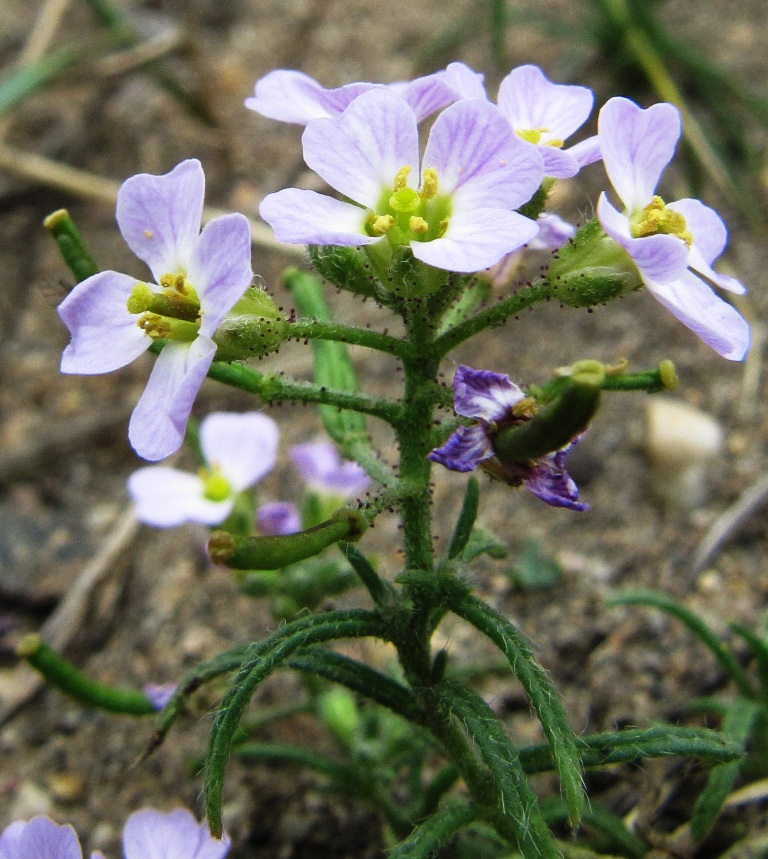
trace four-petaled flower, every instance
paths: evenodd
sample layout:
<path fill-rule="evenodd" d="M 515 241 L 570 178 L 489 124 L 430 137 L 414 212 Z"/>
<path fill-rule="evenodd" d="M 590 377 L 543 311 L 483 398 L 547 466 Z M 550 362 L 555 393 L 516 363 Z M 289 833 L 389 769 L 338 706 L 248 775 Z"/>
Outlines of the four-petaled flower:
<path fill-rule="evenodd" d="M 122 837 L 124 859 L 222 859 L 229 851 L 230 842 L 226 835 L 220 840 L 214 839 L 205 823 L 198 823 L 189 811 L 182 809 L 164 813 L 149 808 L 131 814 L 125 825 Z M 83 859 L 82 849 L 77 834 L 71 826 L 57 824 L 46 817 L 38 816 L 28 822 L 18 821 L 11 824 L 0 834 L 0 859 Z M 102 852 L 93 852 L 90 859 L 104 859 Z"/>
<path fill-rule="evenodd" d="M 163 176 L 140 174 L 129 178 L 120 189 L 117 201 L 117 224 L 130 249 L 149 266 L 156 283 L 149 283 L 112 271 L 103 271 L 79 283 L 59 307 L 59 314 L 72 335 L 61 359 L 62 373 L 104 374 L 130 363 L 158 339 L 170 339 L 158 357 L 145 390 L 132 415 L 128 437 L 138 454 L 148 460 L 159 460 L 179 449 L 195 396 L 212 363 L 216 347 L 212 338 L 221 321 L 243 294 L 252 280 L 249 223 L 243 215 L 231 214 L 215 218 L 200 231 L 204 194 L 204 174 L 199 161 L 191 158 Z"/>
<path fill-rule="evenodd" d="M 316 173 L 351 202 L 339 200 L 307 190 L 285 189 L 264 198 L 259 211 L 281 242 L 360 247 L 388 241 L 392 248 L 409 245 L 415 258 L 436 268 L 470 273 L 486 268 L 537 235 L 536 223 L 513 210 L 529 200 L 543 179 L 543 163 L 538 151 L 515 136 L 496 107 L 480 99 L 464 99 L 442 110 L 431 129 L 420 171 L 417 118 L 411 108 L 394 93 L 377 89 L 360 94 L 338 118 L 313 120 L 306 128 L 302 138 L 305 161 Z"/>
<path fill-rule="evenodd" d="M 711 266 L 727 244 L 727 230 L 716 212 L 696 199 L 685 199 L 667 204 L 655 193 L 661 174 L 672 158 L 681 132 L 680 114 L 673 105 L 661 103 L 644 110 L 626 98 L 611 98 L 599 114 L 598 137 L 607 174 L 625 208 L 622 214 L 612 206 L 605 193 L 601 194 L 596 212 L 604 232 L 622 246 L 633 260 L 646 287 L 662 305 L 720 355 L 731 360 L 742 360 L 749 346 L 749 326 L 732 306 L 718 297 L 709 284 L 738 294 L 746 291 L 737 279 L 715 272 Z"/>
<path fill-rule="evenodd" d="M 476 423 L 470 426 L 460 426 L 449 438 L 443 446 L 432 451 L 428 458 L 452 470 L 466 473 L 478 466 L 511 485 L 522 485 L 533 494 L 550 505 L 580 511 L 588 509 L 588 505 L 580 501 L 577 487 L 565 470 L 565 456 L 578 438 L 562 449 L 548 454 L 531 463 L 501 462 L 497 459 L 492 439 L 500 429 L 529 419 L 533 404 L 520 388 L 506 375 L 459 365 L 454 378 L 454 410 L 461 416 L 474 419 Z"/>
<path fill-rule="evenodd" d="M 205 418 L 200 424 L 200 443 L 205 465 L 196 475 L 162 465 L 145 467 L 134 472 L 128 480 L 128 489 L 136 508 L 136 516 L 141 522 L 157 527 L 173 527 L 189 521 L 213 526 L 222 523 L 233 509 L 236 494 L 256 483 L 274 467 L 280 434 L 274 419 L 260 413 L 252 412 L 243 414 L 215 413 Z"/>

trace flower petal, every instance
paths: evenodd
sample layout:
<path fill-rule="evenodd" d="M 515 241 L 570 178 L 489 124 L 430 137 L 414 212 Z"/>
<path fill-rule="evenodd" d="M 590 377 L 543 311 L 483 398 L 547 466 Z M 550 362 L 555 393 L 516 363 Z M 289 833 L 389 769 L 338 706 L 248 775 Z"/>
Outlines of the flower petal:
<path fill-rule="evenodd" d="M 542 158 L 545 175 L 554 178 L 569 178 L 574 176 L 579 172 L 580 166 L 577 160 L 571 155 L 570 151 L 565 151 L 558 148 L 546 145 L 537 145 L 536 147 Z"/>
<path fill-rule="evenodd" d="M 505 119 L 494 105 L 481 99 L 465 99 L 446 108 L 436 119 L 429 136 L 423 160 L 423 169 L 436 168 L 438 178 L 438 194 L 452 194 L 454 212 L 474 208 L 514 209 L 528 201 L 538 188 L 543 178 L 543 164 L 537 148 L 525 143 L 513 133 Z"/>
<path fill-rule="evenodd" d="M 412 241 L 411 246 L 412 252 L 417 259 L 435 267 L 457 272 L 472 272 L 479 271 L 495 264 L 507 254 L 521 247 L 537 235 L 538 227 L 536 222 L 517 213 L 496 208 L 460 211 L 451 215 L 446 232 L 443 237 L 427 242 Z"/>
<path fill-rule="evenodd" d="M 746 292 L 745 288 L 736 278 L 713 271 L 711 265 L 723 251 L 727 242 L 727 230 L 722 220 L 714 210 L 695 199 L 686 199 L 668 204 L 668 208 L 682 214 L 693 237 L 693 245 L 690 249 L 689 267 L 719 287 L 738 294 Z"/>
<path fill-rule="evenodd" d="M 382 238 L 368 236 L 363 232 L 364 210 L 353 204 L 341 201 L 308 190 L 286 189 L 265 196 L 259 208 L 260 216 L 271 226 L 278 241 L 290 244 L 306 244 L 356 246 L 375 243 Z"/>
<path fill-rule="evenodd" d="M 18 842 L 18 859 L 82 859 L 82 850 L 77 835 L 72 827 L 68 825 L 58 825 L 47 817 L 39 816 L 30 820 L 22 830 Z"/>
<path fill-rule="evenodd" d="M 442 447 L 432 450 L 428 455 L 429 459 L 440 464 L 449 469 L 460 472 L 470 472 L 481 462 L 494 456 L 493 449 L 484 426 L 477 424 L 470 427 L 461 426 L 453 433 Z"/>
<path fill-rule="evenodd" d="M 223 859 L 229 849 L 229 838 L 225 835 L 221 841 L 212 837 L 205 822 L 198 824 L 191 813 L 183 808 L 165 814 L 150 808 L 133 813 L 128 819 L 123 830 L 122 842 L 125 859 Z"/>
<path fill-rule="evenodd" d="M 530 241 L 529 246 L 533 249 L 543 249 L 556 250 L 563 246 L 568 240 L 574 236 L 576 231 L 575 227 L 554 213 L 544 212 L 537 219 L 539 231 L 535 238 Z"/>
<path fill-rule="evenodd" d="M 27 825 L 27 821 L 15 821 L 4 828 L 0 834 L 0 859 L 22 859 L 19 849 L 21 838 L 23 831 Z"/>
<path fill-rule="evenodd" d="M 578 162 L 580 169 L 602 159 L 602 155 L 600 147 L 599 137 L 594 135 L 570 147 L 566 151 Z"/>
<path fill-rule="evenodd" d="M 322 493 L 332 494 L 344 498 L 353 498 L 362 492 L 370 483 L 370 479 L 366 472 L 356 463 L 342 460 L 335 446 L 328 442 L 312 442 L 291 447 L 290 454 L 304 481 L 313 489 Z"/>
<path fill-rule="evenodd" d="M 178 684 L 174 683 L 166 683 L 162 684 L 152 683 L 146 683 L 143 687 L 144 693 L 152 706 L 158 711 L 162 710 L 169 702 L 178 688 Z"/>
<path fill-rule="evenodd" d="M 548 79 L 538 66 L 524 65 L 511 71 L 501 82 L 497 100 L 500 111 L 516 131 L 542 130 L 542 143 L 555 139 L 564 141 L 583 125 L 591 112 L 594 100 L 591 90 L 584 87 L 554 83 Z"/>
<path fill-rule="evenodd" d="M 272 470 L 276 461 L 279 438 L 279 430 L 275 421 L 267 415 L 257 412 L 243 413 L 212 413 L 202 421 L 200 427 L 200 443 L 207 465 L 212 468 L 217 466 L 235 491 L 240 491 L 254 484 Z"/>
<path fill-rule="evenodd" d="M 459 98 L 478 98 L 487 100 L 487 95 L 484 85 L 484 75 L 476 72 L 468 66 L 460 62 L 453 62 L 448 65 L 442 74 L 449 85 Z"/>
<path fill-rule="evenodd" d="M 127 487 L 135 506 L 137 519 L 150 526 L 161 528 L 176 527 L 189 521 L 209 525 L 221 524 L 229 514 L 233 506 L 232 498 L 219 502 L 204 498 L 204 483 L 198 476 L 164 466 L 152 466 L 137 470 L 128 479 Z"/>
<path fill-rule="evenodd" d="M 190 344 L 171 343 L 166 346 L 158 357 L 144 392 L 133 412 L 129 426 L 129 440 L 140 457 L 152 461 L 163 459 L 178 450 L 183 440 L 187 422 L 195 397 L 212 363 L 216 347 L 210 339 L 201 335 Z"/>
<path fill-rule="evenodd" d="M 732 306 L 717 296 L 712 289 L 692 272 L 686 271 L 678 280 L 666 283 L 654 283 L 646 280 L 647 288 L 672 314 L 719 354 L 728 360 L 741 361 L 745 356 L 751 342 L 749 325 Z"/>
<path fill-rule="evenodd" d="M 384 189 L 391 188 L 398 171 L 405 166 L 410 166 L 416 175 L 410 176 L 410 182 L 415 183 L 417 176 L 419 147 L 416 117 L 411 108 L 394 92 L 384 89 L 365 92 L 354 100 L 339 118 L 316 120 L 308 125 L 302 137 L 305 163 L 332 187 L 354 202 L 373 209 L 379 201 Z"/>
<path fill-rule="evenodd" d="M 130 363 L 150 347 L 151 339 L 137 324 L 139 316 L 128 313 L 127 300 L 138 281 L 126 275 L 111 271 L 104 271 L 90 277 L 78 284 L 58 307 L 58 313 L 71 334 L 71 341 L 64 351 L 61 364 L 61 372 L 87 375 L 111 372 Z"/>
<path fill-rule="evenodd" d="M 565 470 L 565 454 L 572 444 L 567 448 L 542 458 L 533 467 L 530 473 L 523 481 L 523 485 L 538 498 L 551 506 L 567 508 L 577 511 L 584 511 L 589 509 L 589 505 L 579 501 L 579 492 L 575 483 Z"/>
<path fill-rule="evenodd" d="M 501 420 L 506 417 L 510 409 L 524 398 L 524 392 L 505 375 L 485 370 L 477 370 L 461 364 L 457 369 L 453 379 L 454 399 L 454 409 L 459 415 L 484 421 L 488 423 Z"/>
<path fill-rule="evenodd" d="M 241 297 L 253 279 L 251 264 L 251 239 L 250 226 L 246 217 L 236 213 L 214 218 L 205 227 L 199 237 L 189 262 L 187 275 L 200 300 L 201 308 L 201 334 L 208 336 L 213 335 L 224 317 Z"/>
<path fill-rule="evenodd" d="M 411 107 L 415 114 L 418 122 L 459 99 L 467 96 L 458 92 L 449 79 L 447 70 L 420 77 L 410 81 L 389 84 L 387 88 L 397 94 Z M 462 67 L 473 77 L 478 77 L 482 80 L 482 76 L 477 76 L 466 67 Z M 484 95 L 484 90 L 481 82 L 480 89 Z M 451 77 L 463 77 L 462 73 Z M 463 64 L 457 63 L 452 65 L 460 66 Z"/>
<path fill-rule="evenodd" d="M 614 208 L 603 192 L 599 199 L 597 209 L 598 219 L 605 233 L 621 245 L 633 259 L 644 279 L 659 282 L 671 281 L 682 275 L 688 263 L 689 249 L 683 240 L 671 235 L 659 234 L 634 239 L 630 233 L 629 219 Z"/>
<path fill-rule="evenodd" d="M 301 518 L 299 510 L 295 504 L 288 502 L 271 502 L 260 505 L 257 514 L 257 527 L 259 534 L 267 536 L 273 535 L 280 536 L 295 533 L 301 530 Z"/>
<path fill-rule="evenodd" d="M 202 167 L 198 159 L 190 159 L 182 162 L 167 174 L 162 175 L 138 174 L 126 180 L 118 191 L 116 217 L 121 233 L 132 251 L 149 266 L 157 282 L 164 273 L 185 273 L 199 234 L 204 198 L 205 180 Z"/>
<path fill-rule="evenodd" d="M 362 93 L 380 85 L 360 81 L 334 89 L 326 89 L 311 77 L 298 71 L 279 69 L 271 72 L 256 82 L 254 96 L 245 100 L 245 106 L 268 118 L 286 122 L 304 125 L 315 119 L 339 116 L 352 100 Z"/>
<path fill-rule="evenodd" d="M 598 122 L 598 135 L 605 169 L 614 188 L 627 209 L 632 213 L 650 202 L 663 171 L 672 159 L 681 131 L 680 112 L 671 104 L 661 103 L 644 110 L 628 99 L 616 97 L 609 100 L 600 111 Z"/>

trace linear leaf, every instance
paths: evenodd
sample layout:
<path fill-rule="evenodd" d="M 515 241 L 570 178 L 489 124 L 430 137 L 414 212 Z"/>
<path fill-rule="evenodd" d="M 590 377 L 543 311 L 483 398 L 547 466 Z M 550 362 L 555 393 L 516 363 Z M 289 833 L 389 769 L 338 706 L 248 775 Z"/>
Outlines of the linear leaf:
<path fill-rule="evenodd" d="M 468 481 L 463 503 L 448 551 L 448 558 L 453 559 L 460 555 L 468 543 L 479 510 L 479 483 L 475 477 L 471 477 Z"/>

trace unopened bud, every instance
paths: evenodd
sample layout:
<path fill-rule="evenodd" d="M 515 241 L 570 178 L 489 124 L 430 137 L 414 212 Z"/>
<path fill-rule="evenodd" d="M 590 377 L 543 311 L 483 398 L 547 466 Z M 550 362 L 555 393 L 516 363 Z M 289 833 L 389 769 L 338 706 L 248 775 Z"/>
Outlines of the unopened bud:
<path fill-rule="evenodd" d="M 278 348 L 285 338 L 285 320 L 270 295 L 260 287 L 249 287 L 243 296 L 222 321 L 213 338 L 217 345 L 216 360 L 223 361 L 234 361 L 267 354 Z"/>

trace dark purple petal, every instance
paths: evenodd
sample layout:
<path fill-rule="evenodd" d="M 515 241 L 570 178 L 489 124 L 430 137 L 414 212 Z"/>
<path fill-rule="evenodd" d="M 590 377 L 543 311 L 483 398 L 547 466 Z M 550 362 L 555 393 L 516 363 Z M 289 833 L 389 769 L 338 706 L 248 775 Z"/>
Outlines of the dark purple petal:
<path fill-rule="evenodd" d="M 381 241 L 381 237 L 369 237 L 363 230 L 365 211 L 356 205 L 328 197 L 309 190 L 285 189 L 266 196 L 259 207 L 260 216 L 271 226 L 278 241 L 290 244 L 305 244 L 355 246 L 370 244 Z"/>
<path fill-rule="evenodd" d="M 197 823 L 190 811 L 182 809 L 164 813 L 151 809 L 145 809 L 131 814 L 125 825 L 122 839 L 123 843 L 124 859 L 223 859 L 229 849 L 229 838 L 225 835 L 221 841 L 216 839 L 210 834 L 206 823 Z"/>
<path fill-rule="evenodd" d="M 398 172 L 407 165 L 413 169 L 408 183 L 414 188 L 418 183 L 418 133 L 416 117 L 411 108 L 396 93 L 384 89 L 367 92 L 355 99 L 339 118 L 316 120 L 308 125 L 302 137 L 305 163 L 332 187 L 351 200 L 369 208 L 374 208 L 379 202 L 384 189 L 390 189 Z"/>
<path fill-rule="evenodd" d="M 209 337 L 213 335 L 224 317 L 241 297 L 253 279 L 251 264 L 251 235 L 249 222 L 243 215 L 235 213 L 219 217 L 209 222 L 202 231 L 189 261 L 187 276 L 199 298 L 201 307 L 201 334 Z"/>
<path fill-rule="evenodd" d="M 205 182 L 202 166 L 198 160 L 189 158 L 164 175 L 138 174 L 125 181 L 118 192 L 117 203 L 117 220 L 121 233 L 133 252 L 149 266 L 157 282 L 163 274 L 185 273 L 199 234 L 203 205 Z"/>
<path fill-rule="evenodd" d="M 304 125 L 315 119 L 339 116 L 352 100 L 362 93 L 381 85 L 364 82 L 356 82 L 334 89 L 326 89 L 309 76 L 298 71 L 278 69 L 271 72 L 256 82 L 254 96 L 245 100 L 245 106 L 268 118 L 286 122 Z"/>
<path fill-rule="evenodd" d="M 626 98 L 612 98 L 601 109 L 598 121 L 598 136 L 604 164 L 611 183 L 629 212 L 633 212 L 642 208 L 650 202 L 662 172 L 672 159 L 681 131 L 680 112 L 671 104 L 661 103 L 644 110 Z"/>
<path fill-rule="evenodd" d="M 569 447 L 541 458 L 532 468 L 528 476 L 524 478 L 523 485 L 534 495 L 551 506 L 568 508 L 577 511 L 586 511 L 590 505 L 579 501 L 579 494 L 577 486 L 567 473 L 565 469 L 565 463 L 566 451 L 573 445 Z"/>
<path fill-rule="evenodd" d="M 457 369 L 453 380 L 454 398 L 454 408 L 457 414 L 466 417 L 478 419 L 488 423 L 501 420 L 508 416 L 509 410 L 524 398 L 524 393 L 516 384 L 512 383 L 507 375 L 484 370 L 477 370 L 461 364 Z"/>
<path fill-rule="evenodd" d="M 529 200 L 541 183 L 544 174 L 542 161 L 537 148 L 523 142 L 512 130 L 497 108 L 489 102 L 479 99 L 465 99 L 446 108 L 436 119 L 429 136 L 423 160 L 423 168 L 436 168 L 438 180 L 438 194 L 452 194 L 453 213 L 481 208 L 515 209 Z"/>
<path fill-rule="evenodd" d="M 302 526 L 300 512 L 295 504 L 288 502 L 272 502 L 263 504 L 259 508 L 257 514 L 257 528 L 259 533 L 266 536 L 273 535 L 287 535 L 300 531 Z"/>
<path fill-rule="evenodd" d="M 452 434 L 444 445 L 430 452 L 428 458 L 451 470 L 462 472 L 472 471 L 479 463 L 495 456 L 485 425 L 477 424 L 470 427 L 461 426 Z"/>
<path fill-rule="evenodd" d="M 455 272 L 476 272 L 494 265 L 507 254 L 518 249 L 535 237 L 539 229 L 536 222 L 515 212 L 501 209 L 470 209 L 453 213 L 443 236 L 428 242 L 413 241 L 410 246 L 415 257 L 431 266 Z"/>
<path fill-rule="evenodd" d="M 662 284 L 646 281 L 647 288 L 673 315 L 691 330 L 704 342 L 727 360 L 742 361 L 749 349 L 750 339 L 749 325 L 732 306 L 718 297 L 708 285 L 690 271 L 686 271 L 679 280 Z"/>
<path fill-rule="evenodd" d="M 126 275 L 111 271 L 104 271 L 86 279 L 77 285 L 58 307 L 58 313 L 71 334 L 71 341 L 64 351 L 61 363 L 61 372 L 87 375 L 111 372 L 130 363 L 151 345 L 151 339 L 137 324 L 139 316 L 128 313 L 127 300 L 138 281 Z"/>
<path fill-rule="evenodd" d="M 158 357 L 144 392 L 133 412 L 129 426 L 129 440 L 139 456 L 151 461 L 163 459 L 178 450 L 183 440 L 187 422 L 195 398 L 213 360 L 216 346 L 210 339 L 201 335 L 190 344 L 171 343 L 166 346 Z"/>

